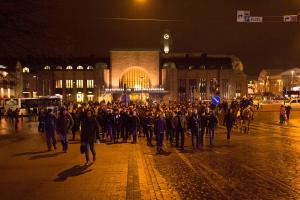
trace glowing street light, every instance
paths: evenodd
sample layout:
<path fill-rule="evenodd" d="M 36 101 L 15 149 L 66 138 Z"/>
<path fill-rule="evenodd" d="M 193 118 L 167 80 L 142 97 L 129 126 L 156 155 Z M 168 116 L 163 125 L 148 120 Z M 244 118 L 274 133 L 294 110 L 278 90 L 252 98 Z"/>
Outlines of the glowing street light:
<path fill-rule="evenodd" d="M 293 78 L 294 80 L 294 75 L 295 71 L 293 69 L 291 72 L 292 76 L 292 80 L 291 84 L 293 85 L 294 81 Z"/>

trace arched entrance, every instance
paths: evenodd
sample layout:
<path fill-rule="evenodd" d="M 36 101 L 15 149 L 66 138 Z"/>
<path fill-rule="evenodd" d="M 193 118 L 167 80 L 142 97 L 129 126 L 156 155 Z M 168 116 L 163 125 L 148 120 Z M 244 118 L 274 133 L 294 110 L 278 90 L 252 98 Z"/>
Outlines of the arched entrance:
<path fill-rule="evenodd" d="M 139 91 L 140 92 L 135 92 L 130 94 L 130 99 L 134 101 L 135 100 L 142 100 L 142 101 L 146 100 L 149 96 L 149 94 L 144 92 L 143 91 L 143 90 L 151 88 L 151 81 L 147 72 L 140 68 L 134 67 L 133 67 L 124 73 L 120 81 L 120 88 L 125 88 L 130 91 L 130 90 L 135 89 L 135 91 Z"/>
<path fill-rule="evenodd" d="M 143 70 L 139 68 L 132 68 L 125 72 L 121 79 L 121 83 L 120 87 L 124 87 L 126 85 L 127 88 L 150 88 L 151 86 L 151 82 L 149 77 L 147 73 Z"/>

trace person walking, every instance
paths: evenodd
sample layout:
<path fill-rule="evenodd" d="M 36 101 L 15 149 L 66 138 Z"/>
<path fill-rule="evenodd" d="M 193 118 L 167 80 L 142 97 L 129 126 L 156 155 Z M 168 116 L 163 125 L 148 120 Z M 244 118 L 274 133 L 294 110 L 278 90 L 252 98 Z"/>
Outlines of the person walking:
<path fill-rule="evenodd" d="M 210 138 L 210 145 L 213 146 L 214 144 L 214 138 L 215 132 L 215 128 L 218 122 L 218 121 L 214 113 L 212 112 L 214 111 L 210 111 L 207 117 L 208 123 L 209 132 Z"/>
<path fill-rule="evenodd" d="M 147 115 L 147 116 L 145 120 L 146 129 L 145 132 L 146 132 L 147 144 L 148 146 L 152 146 L 152 139 L 154 131 L 154 119 L 151 112 L 150 111 Z"/>
<path fill-rule="evenodd" d="M 168 113 L 168 114 L 166 118 L 167 130 L 169 137 L 170 145 L 173 146 L 175 131 L 175 126 L 174 122 L 175 114 L 174 115 L 171 111 L 169 112 Z"/>
<path fill-rule="evenodd" d="M 53 146 L 55 151 L 57 149 L 56 144 L 55 132 L 56 128 L 56 118 L 52 111 L 52 109 L 48 109 L 47 113 L 45 117 L 45 125 L 46 139 L 48 150 L 49 151 L 51 151 L 51 147 Z"/>
<path fill-rule="evenodd" d="M 58 133 L 59 134 L 62 146 L 62 151 L 66 153 L 68 149 L 68 134 L 69 128 L 71 123 L 69 117 L 67 116 L 65 108 L 62 108 L 60 111 L 58 116 L 56 128 Z"/>
<path fill-rule="evenodd" d="M 93 156 L 93 162 L 97 161 L 96 160 L 96 153 L 94 145 L 96 141 L 96 135 L 99 131 L 99 125 L 94 115 L 92 110 L 87 110 L 86 112 L 86 116 L 83 120 L 81 130 L 81 134 L 80 136 L 82 145 L 84 146 L 84 150 L 86 162 L 86 164 L 90 164 L 89 150 L 90 150 Z"/>
<path fill-rule="evenodd" d="M 280 124 L 283 124 L 285 122 L 286 116 L 286 111 L 283 105 L 281 105 L 280 110 Z"/>
<path fill-rule="evenodd" d="M 193 148 L 195 148 L 195 144 L 194 140 L 196 136 L 196 146 L 198 149 L 199 145 L 199 129 L 201 121 L 201 120 L 198 115 L 197 110 L 194 110 L 192 114 L 189 119 L 189 127 L 190 125 L 192 144 Z"/>
<path fill-rule="evenodd" d="M 166 122 L 163 116 L 163 113 L 160 113 L 158 119 L 156 120 L 155 127 L 156 134 L 157 140 L 157 153 L 161 153 L 163 152 L 162 145 L 163 147 L 164 133 L 166 129 Z"/>
<path fill-rule="evenodd" d="M 285 107 L 287 122 L 289 120 L 290 116 L 291 109 L 292 109 L 290 105 L 289 105 Z"/>
<path fill-rule="evenodd" d="M 74 124 L 72 128 L 72 140 L 75 141 L 76 137 L 76 132 L 79 131 L 80 127 L 80 115 L 79 110 L 73 109 L 72 113 L 71 114 L 72 117 L 74 121 Z"/>
<path fill-rule="evenodd" d="M 14 119 L 15 123 L 15 129 L 18 129 L 19 117 L 19 110 L 17 107 L 13 113 L 13 116 L 15 120 Z"/>
<path fill-rule="evenodd" d="M 200 119 L 201 123 L 200 121 L 200 134 L 199 138 L 200 136 L 199 142 L 200 146 L 203 146 L 204 142 L 204 138 L 205 130 L 209 129 L 208 128 L 208 122 L 207 115 L 205 111 L 204 110 L 201 114 Z"/>
<path fill-rule="evenodd" d="M 139 127 L 140 121 L 137 115 L 136 111 L 134 111 L 130 114 L 132 114 L 130 121 L 131 121 L 131 128 L 133 140 L 133 143 L 137 143 L 137 132 Z"/>
<path fill-rule="evenodd" d="M 223 125 L 226 126 L 227 130 L 227 140 L 230 140 L 231 131 L 234 123 L 235 121 L 235 117 L 233 113 L 233 110 L 232 109 L 228 109 L 228 110 L 224 118 L 224 122 Z"/>
<path fill-rule="evenodd" d="M 176 148 L 179 148 L 179 140 L 180 142 L 180 149 L 184 150 L 184 140 L 185 135 L 184 135 L 186 128 L 186 118 L 182 112 L 180 110 L 177 114 L 177 116 L 175 118 L 176 140 Z"/>

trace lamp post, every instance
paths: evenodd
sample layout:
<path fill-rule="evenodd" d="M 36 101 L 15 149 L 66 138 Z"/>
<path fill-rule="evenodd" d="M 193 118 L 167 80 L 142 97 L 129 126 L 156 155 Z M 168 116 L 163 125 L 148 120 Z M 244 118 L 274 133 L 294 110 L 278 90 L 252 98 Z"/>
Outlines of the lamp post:
<path fill-rule="evenodd" d="M 293 70 L 291 71 L 292 77 L 291 85 L 293 88 L 294 80 L 294 75 L 295 71 Z"/>
<path fill-rule="evenodd" d="M 141 100 L 143 100 L 143 83 L 144 77 L 140 77 L 141 83 L 140 81 L 141 93 Z"/>

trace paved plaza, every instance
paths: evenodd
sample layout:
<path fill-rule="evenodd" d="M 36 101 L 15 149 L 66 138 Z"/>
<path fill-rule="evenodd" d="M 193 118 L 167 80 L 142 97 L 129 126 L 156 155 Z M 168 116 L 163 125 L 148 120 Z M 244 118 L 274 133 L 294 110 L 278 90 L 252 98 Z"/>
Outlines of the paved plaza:
<path fill-rule="evenodd" d="M 79 153 L 79 141 L 70 143 L 69 153 L 62 153 L 60 146 L 56 152 L 46 152 L 45 136 L 37 131 L 37 124 L 32 122 L 28 123 L 25 118 L 20 124 L 20 128 L 16 131 L 9 126 L 8 122 L 2 119 L 0 131 L 0 199 L 21 200 L 41 199 L 45 200 L 62 199 L 179 199 L 300 199 L 300 111 L 292 111 L 290 123 L 280 126 L 278 112 L 266 109 L 255 114 L 255 119 L 251 126 L 250 135 L 241 134 L 238 129 L 234 130 L 230 143 L 226 141 L 225 129 L 221 125 L 217 130 L 215 147 L 208 146 L 208 136 L 205 137 L 205 147 L 199 150 L 191 148 L 190 135 L 186 137 L 186 148 L 182 151 L 172 148 L 165 139 L 165 147 L 166 153 L 157 156 L 155 147 L 146 147 L 145 137 L 140 137 L 138 144 L 125 143 L 113 144 L 100 143 L 96 145 L 97 159 L 93 165 L 84 166 L 84 156 Z"/>

